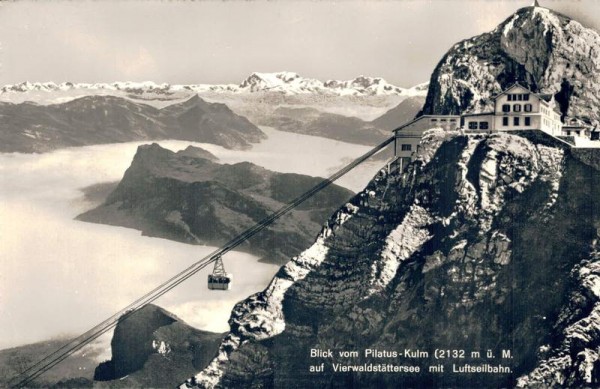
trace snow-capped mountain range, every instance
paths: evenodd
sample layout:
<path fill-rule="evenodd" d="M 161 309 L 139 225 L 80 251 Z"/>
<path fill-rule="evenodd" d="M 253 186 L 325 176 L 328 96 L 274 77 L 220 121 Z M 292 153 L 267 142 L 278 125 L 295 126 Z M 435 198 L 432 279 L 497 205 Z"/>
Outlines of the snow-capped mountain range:
<path fill-rule="evenodd" d="M 323 94 L 345 96 L 373 96 L 400 95 L 405 96 L 426 95 L 429 84 L 420 84 L 411 88 L 402 88 L 391 84 L 381 78 L 360 76 L 352 80 L 344 81 L 332 80 L 324 81 L 302 77 L 296 73 L 290 72 L 262 73 L 254 72 L 238 85 L 232 84 L 211 85 L 207 84 L 174 85 L 166 83 L 159 84 L 149 81 L 142 82 L 78 83 L 64 82 L 59 84 L 52 82 L 26 82 L 3 86 L 0 90 L 0 95 L 12 92 L 47 92 L 80 90 L 101 91 L 119 91 L 139 94 L 144 93 L 163 94 L 167 95 L 179 92 L 192 92 L 196 93 L 211 92 L 250 93 L 269 91 L 292 95 L 299 94 Z"/>

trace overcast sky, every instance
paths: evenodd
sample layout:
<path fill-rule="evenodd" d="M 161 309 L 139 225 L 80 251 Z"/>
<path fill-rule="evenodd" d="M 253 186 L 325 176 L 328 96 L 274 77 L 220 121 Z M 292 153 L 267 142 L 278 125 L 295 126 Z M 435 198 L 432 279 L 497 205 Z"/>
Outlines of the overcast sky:
<path fill-rule="evenodd" d="M 437 61 L 455 42 L 492 29 L 520 7 L 530 5 L 532 0 L 405 0 L 401 1 L 368 1 L 311 2 L 307 1 L 253 2 L 152 2 L 146 1 L 104 2 L 12 2 L 0 4 L 0 85 L 29 81 L 84 82 L 141 81 L 148 80 L 173 83 L 238 83 L 252 72 L 294 71 L 305 77 L 323 79 L 350 79 L 359 75 L 380 76 L 397 85 L 407 87 L 427 80 Z M 600 21 L 600 0 L 540 0 L 541 4 L 571 16 L 598 30 Z"/>

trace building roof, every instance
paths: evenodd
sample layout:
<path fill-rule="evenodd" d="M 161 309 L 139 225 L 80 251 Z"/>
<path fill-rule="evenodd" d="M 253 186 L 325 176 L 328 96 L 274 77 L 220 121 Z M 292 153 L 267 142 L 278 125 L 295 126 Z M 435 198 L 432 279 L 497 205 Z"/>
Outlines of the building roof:
<path fill-rule="evenodd" d="M 504 94 L 508 94 L 507 92 L 516 87 L 520 87 L 528 91 L 533 95 L 537 97 L 541 100 L 549 104 L 554 100 L 554 95 L 550 94 L 542 93 L 537 93 L 532 91 L 527 87 L 524 86 L 517 82 L 515 83 L 497 95 L 492 98 L 496 101 L 500 96 Z M 556 113 L 561 114 L 560 107 L 555 103 L 552 108 Z"/>
<path fill-rule="evenodd" d="M 594 126 L 577 117 L 566 117 L 564 121 L 563 128 L 577 128 L 592 129 L 593 127 Z"/>
<path fill-rule="evenodd" d="M 519 87 L 527 90 L 533 93 L 530 89 L 524 86 L 517 82 L 516 82 L 498 94 L 492 97 L 495 100 L 499 97 L 504 94 L 508 94 L 509 91 L 516 87 Z"/>
<path fill-rule="evenodd" d="M 548 94 L 532 93 L 541 99 L 547 102 L 550 102 L 552 100 L 553 96 L 552 94 Z"/>
<path fill-rule="evenodd" d="M 553 96 L 552 94 L 547 94 L 537 93 L 532 91 L 527 87 L 522 85 L 518 82 L 516 82 L 504 90 L 500 93 L 494 96 L 493 99 L 497 99 L 499 97 L 504 94 L 508 94 L 508 92 L 512 89 L 516 87 L 519 87 L 524 89 L 528 91 L 532 94 L 545 101 L 548 102 L 552 100 Z"/>

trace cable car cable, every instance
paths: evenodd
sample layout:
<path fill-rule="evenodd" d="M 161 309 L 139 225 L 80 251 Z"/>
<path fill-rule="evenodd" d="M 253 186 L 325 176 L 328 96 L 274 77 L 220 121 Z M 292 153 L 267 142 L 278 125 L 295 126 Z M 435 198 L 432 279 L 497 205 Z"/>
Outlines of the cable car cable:
<path fill-rule="evenodd" d="M 396 138 L 392 136 L 338 171 L 309 190 L 296 198 L 271 215 L 263 219 L 221 247 L 172 277 L 133 302 L 110 317 L 78 337 L 40 360 L 15 377 L 11 381 L 25 375 L 14 387 L 22 387 L 53 367 L 84 346 L 102 335 L 117 325 L 120 318 L 153 302 L 215 261 L 221 256 L 234 249 L 281 217 L 288 213 L 306 200 L 325 188 L 357 166 L 365 161 L 391 143 Z M 67 347 L 74 342 L 78 342 L 70 348 Z"/>

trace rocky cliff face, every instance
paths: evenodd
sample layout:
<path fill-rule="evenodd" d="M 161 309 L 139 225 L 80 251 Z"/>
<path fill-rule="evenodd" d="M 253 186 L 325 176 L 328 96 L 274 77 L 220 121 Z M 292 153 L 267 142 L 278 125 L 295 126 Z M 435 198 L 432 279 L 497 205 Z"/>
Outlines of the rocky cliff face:
<path fill-rule="evenodd" d="M 432 75 L 429 91 L 423 113 L 428 114 L 457 114 L 470 109 L 482 111 L 490 108 L 490 97 L 518 82 L 534 91 L 555 95 L 563 114 L 580 117 L 595 123 L 599 123 L 600 91 L 600 34 L 567 17 L 541 7 L 528 7 L 520 10 L 492 31 L 458 43 L 443 57 Z"/>
<path fill-rule="evenodd" d="M 215 162 L 216 158 L 204 150 L 193 147 L 174 153 L 155 144 L 140 147 L 122 180 L 102 205 L 78 216 L 78 220 L 135 228 L 150 236 L 156 236 L 196 244 L 222 245 L 271 214 L 301 194 L 320 183 L 323 179 L 304 175 L 277 173 L 250 163 L 222 164 Z M 336 185 L 331 185 L 243 245 L 239 249 L 263 256 L 266 261 L 281 263 L 300 252 L 311 243 L 323 223 L 338 206 L 353 196 L 353 192 Z"/>
<path fill-rule="evenodd" d="M 265 291 L 252 296 L 236 305 L 230 319 L 231 332 L 223 339 L 218 355 L 209 366 L 181 387 L 395 387 L 400 384 L 410 387 L 507 386 L 583 385 L 597 380 L 600 280 L 597 267 L 600 214 L 596 199 L 600 198 L 600 168 L 597 155 L 574 153 L 541 133 L 469 135 L 431 131 L 425 135 L 415 161 L 403 173 L 382 171 L 361 193 L 334 214 L 311 247 L 282 267 Z M 388 373 L 361 371 L 335 371 L 333 366 L 372 364 L 392 364 L 412 367 L 413 372 Z M 508 370 L 496 374 L 452 372 L 453 368 L 466 366 L 505 366 Z M 464 350 L 465 354 L 434 359 L 435 349 Z M 333 354 L 311 358 L 311 349 L 331 350 Z M 394 356 L 373 353 L 365 355 L 367 349 L 398 353 Z M 339 355 L 338 351 L 359 351 L 356 357 Z M 428 367 L 443 364 L 445 371 L 431 372 Z M 325 362 L 322 372 L 311 372 L 311 367 Z"/>

